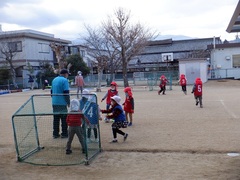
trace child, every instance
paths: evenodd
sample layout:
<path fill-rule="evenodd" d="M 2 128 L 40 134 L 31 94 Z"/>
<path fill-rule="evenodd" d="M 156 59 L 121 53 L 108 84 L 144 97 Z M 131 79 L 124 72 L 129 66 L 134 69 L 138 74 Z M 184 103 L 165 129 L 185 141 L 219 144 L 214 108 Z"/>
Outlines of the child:
<path fill-rule="evenodd" d="M 186 88 L 187 82 L 186 78 L 184 74 L 181 74 L 179 81 L 180 84 L 182 88 L 182 92 L 183 91 L 186 96 L 187 94 L 187 89 Z"/>
<path fill-rule="evenodd" d="M 114 121 L 112 125 L 113 139 L 111 142 L 113 143 L 117 143 L 118 142 L 117 137 L 117 133 L 122 135 L 125 138 L 122 140 L 126 141 L 128 134 L 120 130 L 120 128 L 126 128 L 128 123 L 126 120 L 126 118 L 124 112 L 120 103 L 121 99 L 120 97 L 115 95 L 116 96 L 111 97 L 111 108 L 107 110 L 101 110 L 102 113 L 111 113 L 111 115 L 106 116 L 109 118 L 114 118 Z"/>
<path fill-rule="evenodd" d="M 106 109 L 107 111 L 110 107 L 111 103 L 111 97 L 116 96 L 114 95 L 118 95 L 117 87 L 117 83 L 116 82 L 112 82 L 110 85 L 110 89 L 106 92 L 105 96 L 102 98 L 101 103 L 105 98 L 106 100 Z M 108 118 L 105 118 L 104 120 L 107 124 L 110 120 Z"/>
<path fill-rule="evenodd" d="M 196 78 L 192 91 L 193 94 L 194 92 L 195 101 L 196 99 L 196 107 L 200 102 L 200 108 L 203 108 L 202 101 L 202 83 L 201 78 Z"/>
<path fill-rule="evenodd" d="M 90 124 L 87 128 L 87 142 L 91 142 L 91 132 L 93 129 L 94 134 L 95 142 L 99 142 L 98 136 L 99 114 L 100 109 L 99 108 L 97 102 L 96 95 L 93 94 L 91 95 L 89 90 L 85 89 L 83 91 L 83 96 L 81 101 L 80 102 L 80 107 L 86 118 L 89 120 Z"/>
<path fill-rule="evenodd" d="M 126 119 L 128 122 L 128 114 L 129 116 L 130 121 L 128 125 L 128 126 L 132 126 L 132 118 L 134 111 L 134 100 L 131 89 L 130 87 L 126 87 L 124 90 L 126 97 L 125 102 L 123 103 Z"/>
<path fill-rule="evenodd" d="M 72 152 L 71 148 L 71 144 L 75 134 L 76 134 L 82 147 L 82 153 L 85 153 L 85 147 L 83 135 L 83 130 L 81 126 L 83 122 L 84 117 L 83 116 L 80 112 L 79 107 L 79 101 L 76 99 L 72 99 L 70 103 L 70 111 L 68 115 L 66 120 L 68 125 L 68 139 L 66 147 L 66 154 L 71 154 Z"/>
<path fill-rule="evenodd" d="M 165 95 L 166 87 L 167 82 L 168 82 L 167 78 L 163 75 L 159 78 L 160 80 L 160 86 L 159 84 L 160 90 L 158 91 L 158 95 L 162 94 L 161 93 L 162 91 L 164 96 Z"/>

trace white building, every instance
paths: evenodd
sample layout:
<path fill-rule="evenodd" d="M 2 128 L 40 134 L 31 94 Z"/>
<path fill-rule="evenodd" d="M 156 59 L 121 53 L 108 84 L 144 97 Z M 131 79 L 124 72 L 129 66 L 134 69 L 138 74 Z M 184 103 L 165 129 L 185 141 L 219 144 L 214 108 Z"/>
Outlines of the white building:
<path fill-rule="evenodd" d="M 62 46 L 66 46 L 71 43 L 71 41 L 55 38 L 54 35 L 33 30 L 28 30 L 6 31 L 2 31 L 0 26 L 0 49 L 1 47 L 0 56 L 0 67 L 5 66 L 10 66 L 6 62 L 4 52 L 4 48 L 10 47 L 13 52 L 13 64 L 16 71 L 17 79 L 17 83 L 23 85 L 23 87 L 28 87 L 28 76 L 29 72 L 26 70 L 29 63 L 34 69 L 34 76 L 38 73 L 43 62 L 53 64 L 57 62 L 55 56 L 55 54 L 49 46 L 51 42 L 62 45 Z"/>

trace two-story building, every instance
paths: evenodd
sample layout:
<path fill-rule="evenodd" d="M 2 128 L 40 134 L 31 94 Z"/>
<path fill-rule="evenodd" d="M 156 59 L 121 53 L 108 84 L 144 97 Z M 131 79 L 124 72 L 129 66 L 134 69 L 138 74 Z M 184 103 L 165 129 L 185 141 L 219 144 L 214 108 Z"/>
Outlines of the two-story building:
<path fill-rule="evenodd" d="M 57 62 L 55 54 L 52 50 L 49 45 L 53 42 L 63 46 L 67 46 L 72 42 L 70 41 L 58 38 L 55 38 L 53 34 L 46 33 L 33 30 L 28 30 L 6 31 L 2 31 L 0 26 L 0 46 L 1 50 L 0 53 L 0 67 L 5 66 L 9 67 L 9 64 L 6 64 L 6 57 L 4 53 L 11 49 L 13 55 L 12 59 L 13 65 L 16 70 L 17 82 L 20 85 L 24 87 L 29 87 L 28 82 L 28 75 L 29 73 L 27 69 L 30 64 L 34 70 L 33 75 L 36 75 L 41 69 L 42 63 L 48 63 L 53 64 Z"/>

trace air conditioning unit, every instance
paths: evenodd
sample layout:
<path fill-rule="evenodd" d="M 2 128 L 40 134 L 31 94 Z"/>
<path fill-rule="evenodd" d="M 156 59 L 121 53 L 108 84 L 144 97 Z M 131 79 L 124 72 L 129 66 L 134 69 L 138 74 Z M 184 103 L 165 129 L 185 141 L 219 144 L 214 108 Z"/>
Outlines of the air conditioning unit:
<path fill-rule="evenodd" d="M 166 62 L 173 61 L 173 53 L 162 53 L 162 62 Z"/>

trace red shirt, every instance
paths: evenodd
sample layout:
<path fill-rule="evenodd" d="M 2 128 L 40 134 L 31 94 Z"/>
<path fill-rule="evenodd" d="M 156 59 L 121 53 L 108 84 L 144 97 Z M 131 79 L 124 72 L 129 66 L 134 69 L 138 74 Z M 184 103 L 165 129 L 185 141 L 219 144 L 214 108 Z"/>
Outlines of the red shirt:
<path fill-rule="evenodd" d="M 114 90 L 109 89 L 107 94 L 106 103 L 107 104 L 111 104 L 111 97 L 112 97 L 118 94 L 118 91 L 116 90 L 112 91 Z"/>
<path fill-rule="evenodd" d="M 127 96 L 129 97 L 126 97 L 124 104 L 124 111 L 131 113 L 135 112 L 134 111 L 134 100 L 132 96 Z"/>
<path fill-rule="evenodd" d="M 67 117 L 66 121 L 69 127 L 70 126 L 81 126 L 82 125 L 83 115 L 81 114 L 68 114 Z"/>
<path fill-rule="evenodd" d="M 181 78 L 180 80 L 180 84 L 181 86 L 185 86 L 186 84 L 186 78 Z"/>
<path fill-rule="evenodd" d="M 196 96 L 202 96 L 202 82 L 201 81 L 197 81 L 195 85 L 194 94 Z"/>

